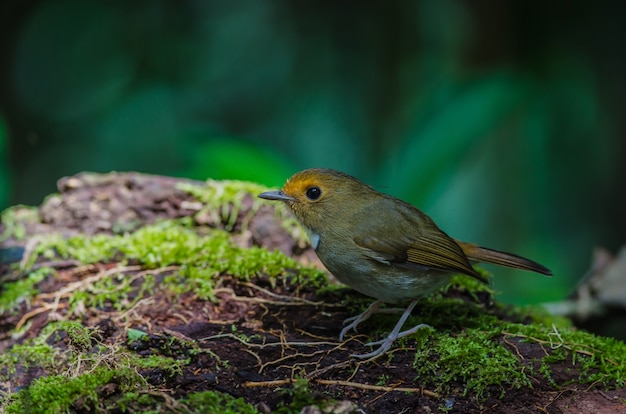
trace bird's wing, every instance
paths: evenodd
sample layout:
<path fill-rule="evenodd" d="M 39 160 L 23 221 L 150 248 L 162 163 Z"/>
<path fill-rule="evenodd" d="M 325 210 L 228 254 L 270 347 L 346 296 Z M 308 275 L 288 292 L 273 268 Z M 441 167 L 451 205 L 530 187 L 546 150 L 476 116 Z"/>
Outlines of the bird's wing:
<path fill-rule="evenodd" d="M 432 220 L 420 211 L 405 203 L 389 198 L 383 198 L 377 205 L 373 205 L 359 217 L 353 230 L 352 238 L 357 245 L 365 249 L 365 254 L 375 260 L 385 263 L 417 269 L 431 269 L 469 275 L 483 281 L 483 277 L 474 270 L 462 248 L 444 232 L 438 228 Z M 381 220 L 368 220 L 372 215 L 381 217 Z"/>
<path fill-rule="evenodd" d="M 472 267 L 462 250 L 452 239 L 442 233 L 442 235 L 432 234 L 415 238 L 385 239 L 370 236 L 353 238 L 355 243 L 366 250 L 368 256 L 383 263 L 404 266 L 412 268 L 432 269 L 454 273 L 462 273 L 484 280 Z"/>

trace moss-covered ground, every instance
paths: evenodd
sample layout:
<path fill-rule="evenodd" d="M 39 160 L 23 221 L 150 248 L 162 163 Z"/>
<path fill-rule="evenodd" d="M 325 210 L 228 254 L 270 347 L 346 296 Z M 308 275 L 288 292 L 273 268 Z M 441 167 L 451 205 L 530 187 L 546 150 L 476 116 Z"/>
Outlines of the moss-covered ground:
<path fill-rule="evenodd" d="M 553 317 L 538 308 L 514 309 L 498 303 L 488 286 L 460 276 L 435 295 L 421 301 L 406 325 L 424 323 L 434 327 L 399 340 L 389 353 L 377 359 L 362 361 L 349 356 L 366 351 L 365 342 L 384 337 L 396 322 L 397 314 L 377 314 L 341 343 L 337 338 L 344 319 L 364 309 L 371 300 L 339 285 L 322 270 L 297 224 L 282 210 L 267 205 L 254 196 L 265 189 L 251 183 L 223 182 L 194 183 L 132 174 L 82 175 L 62 180 L 59 194 L 52 195 L 38 208 L 18 206 L 3 212 L 0 239 L 5 247 L 24 247 L 22 261 L 0 264 L 0 413 L 115 412 L 245 413 L 298 412 L 305 406 L 317 406 L 329 412 L 433 412 L 437 410 L 453 412 L 557 412 L 584 403 L 600 409 L 625 409 L 626 344 L 575 329 L 568 320 Z"/>

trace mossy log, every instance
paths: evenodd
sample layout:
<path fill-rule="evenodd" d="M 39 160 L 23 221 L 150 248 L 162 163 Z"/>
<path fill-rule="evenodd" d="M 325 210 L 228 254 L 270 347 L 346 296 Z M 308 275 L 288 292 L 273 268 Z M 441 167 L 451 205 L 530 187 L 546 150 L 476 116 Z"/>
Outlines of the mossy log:
<path fill-rule="evenodd" d="M 12 413 L 61 412 L 296 412 L 469 412 L 615 412 L 626 409 L 626 344 L 578 330 L 566 319 L 554 317 L 537 308 L 513 308 L 497 302 L 490 287 L 460 275 L 438 293 L 421 301 L 407 324 L 423 322 L 433 327 L 401 339 L 388 354 L 374 360 L 356 360 L 349 355 L 364 352 L 367 341 L 381 338 L 394 326 L 396 315 L 379 313 L 363 324 L 359 333 L 338 341 L 343 320 L 364 309 L 371 300 L 335 282 L 317 260 L 298 224 L 284 211 L 255 197 L 266 188 L 250 183 L 231 181 L 195 181 L 134 173 L 82 174 L 59 180 L 59 193 L 49 195 L 39 207 L 14 206 L 2 212 L 0 272 L 0 411 Z"/>

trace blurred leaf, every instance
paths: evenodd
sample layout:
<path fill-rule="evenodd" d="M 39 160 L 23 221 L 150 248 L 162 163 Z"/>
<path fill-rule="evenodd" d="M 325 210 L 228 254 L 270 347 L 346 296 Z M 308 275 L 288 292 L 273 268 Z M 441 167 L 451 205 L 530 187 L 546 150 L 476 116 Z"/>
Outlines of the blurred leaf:
<path fill-rule="evenodd" d="M 518 80 L 509 73 L 504 72 L 498 75 L 492 75 L 476 81 L 463 88 L 459 88 L 447 104 L 430 118 L 410 127 L 406 134 L 405 139 L 395 151 L 384 170 L 392 174 L 386 179 L 395 193 L 400 197 L 411 201 L 419 205 L 424 205 L 436 195 L 435 190 L 443 185 L 454 170 L 451 166 L 459 165 L 464 158 L 471 156 L 479 141 L 495 128 L 497 128 L 519 103 L 524 92 L 519 86 Z M 406 178 L 398 180 L 397 176 Z"/>
<path fill-rule="evenodd" d="M 273 153 L 268 150 L 240 140 L 223 138 L 225 139 L 213 139 L 201 145 L 195 153 L 193 164 L 189 171 L 189 176 L 200 179 L 210 178 L 215 179 L 234 179 L 251 181 L 271 186 L 282 186 L 288 177 L 295 172 L 293 167 L 277 153 Z"/>
<path fill-rule="evenodd" d="M 104 2 L 85 2 L 78 0 L 64 0 L 55 2 L 44 2 L 30 17 L 20 34 L 17 46 L 14 70 L 15 88 L 17 96 L 24 105 L 42 117 L 57 121 L 65 121 L 83 116 L 108 105 L 121 94 L 134 75 L 134 65 L 126 53 L 121 33 L 117 29 L 122 23 L 118 14 Z"/>
<path fill-rule="evenodd" d="M 93 157 L 90 162 L 99 169 L 110 168 L 128 170 L 141 170 L 147 172 L 171 173 L 185 162 L 182 155 L 188 142 L 183 135 L 184 126 L 177 116 L 176 90 L 168 85 L 150 83 L 128 94 L 94 126 L 93 136 L 85 139 L 93 149 L 89 154 Z"/>
<path fill-rule="evenodd" d="M 137 329 L 131 328 L 127 330 L 127 336 L 129 341 L 135 341 L 139 340 L 148 336 L 149 335 L 145 332 Z"/>
<path fill-rule="evenodd" d="M 621 181 L 623 174 L 620 110 L 624 105 L 621 22 L 617 7 L 594 7 L 593 19 L 579 3 L 567 8 L 548 7 L 540 13 L 526 5 L 503 3 L 494 8 L 459 1 L 367 3 L 351 9 L 340 2 L 180 2 L 157 0 L 149 2 L 86 2 L 79 0 L 43 0 L 35 2 L 12 2 L 0 19 L 5 47 L 5 104 L 12 135 L 0 134 L 0 205 L 8 198 L 5 145 L 9 139 L 14 180 L 11 195 L 18 202 L 36 203 L 53 189 L 59 176 L 85 170 L 127 169 L 200 178 L 241 178 L 279 187 L 295 170 L 321 165 L 344 170 L 427 211 L 449 234 L 558 264 L 545 263 L 564 276 L 533 283 L 518 274 L 497 281 L 518 283 L 501 289 L 525 301 L 524 293 L 568 285 L 591 245 L 623 233 Z"/>

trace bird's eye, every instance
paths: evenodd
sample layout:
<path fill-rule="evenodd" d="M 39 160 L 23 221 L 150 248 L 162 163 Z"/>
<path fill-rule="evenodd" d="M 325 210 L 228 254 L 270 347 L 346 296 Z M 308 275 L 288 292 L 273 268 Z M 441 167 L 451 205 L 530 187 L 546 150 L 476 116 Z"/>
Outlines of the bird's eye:
<path fill-rule="evenodd" d="M 306 191 L 306 197 L 310 200 L 314 201 L 318 199 L 321 196 L 322 192 L 320 188 L 315 186 L 311 187 L 309 187 Z"/>

